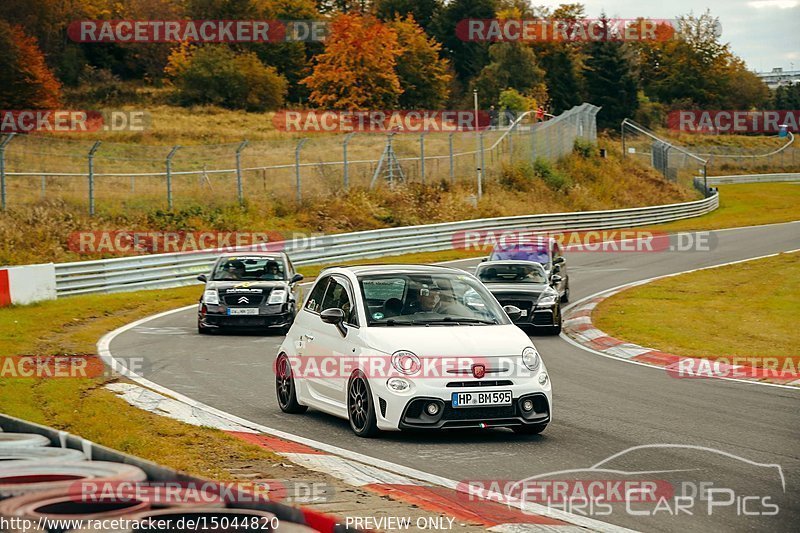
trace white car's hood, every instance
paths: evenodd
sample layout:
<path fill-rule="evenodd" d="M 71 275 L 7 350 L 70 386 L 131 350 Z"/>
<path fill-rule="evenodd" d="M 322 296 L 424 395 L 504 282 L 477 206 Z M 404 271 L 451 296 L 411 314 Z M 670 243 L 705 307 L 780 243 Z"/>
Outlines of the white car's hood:
<path fill-rule="evenodd" d="M 525 347 L 533 345 L 527 335 L 514 325 L 478 325 L 474 326 L 406 326 L 368 327 L 369 345 L 376 350 L 390 354 L 398 350 L 410 350 L 420 357 L 464 357 L 479 356 L 484 357 L 520 355 Z"/>

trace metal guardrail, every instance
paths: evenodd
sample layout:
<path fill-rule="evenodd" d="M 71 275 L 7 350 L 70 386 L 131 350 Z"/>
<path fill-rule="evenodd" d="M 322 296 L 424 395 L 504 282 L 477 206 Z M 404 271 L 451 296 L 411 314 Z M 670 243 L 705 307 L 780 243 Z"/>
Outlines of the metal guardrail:
<path fill-rule="evenodd" d="M 701 200 L 674 204 L 614 210 L 529 215 L 472 220 L 366 231 L 325 236 L 315 240 L 312 245 L 290 241 L 269 244 L 271 249 L 283 248 L 296 265 L 322 264 L 419 252 L 437 251 L 464 246 L 464 232 L 499 230 L 561 231 L 614 229 L 658 224 L 702 215 L 717 209 L 719 202 L 718 195 L 714 194 Z M 207 272 L 221 250 L 211 250 L 200 252 L 150 255 L 55 264 L 57 296 L 173 287 L 195 283 L 198 274 Z M 252 251 L 255 247 L 245 247 L 236 251 Z"/>
<path fill-rule="evenodd" d="M 707 177 L 708 185 L 729 184 L 759 183 L 774 182 L 783 182 L 800 181 L 800 173 L 775 173 L 771 174 L 736 175 Z"/>

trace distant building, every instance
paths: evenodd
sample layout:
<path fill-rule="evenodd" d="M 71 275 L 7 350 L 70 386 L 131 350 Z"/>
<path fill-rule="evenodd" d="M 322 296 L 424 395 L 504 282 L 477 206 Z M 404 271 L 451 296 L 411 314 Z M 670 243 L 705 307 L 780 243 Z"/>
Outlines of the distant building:
<path fill-rule="evenodd" d="M 800 83 L 800 70 L 783 71 L 783 68 L 777 67 L 770 72 L 757 72 L 756 75 L 763 80 L 766 85 L 771 89 L 774 89 L 780 86 L 789 85 Z"/>

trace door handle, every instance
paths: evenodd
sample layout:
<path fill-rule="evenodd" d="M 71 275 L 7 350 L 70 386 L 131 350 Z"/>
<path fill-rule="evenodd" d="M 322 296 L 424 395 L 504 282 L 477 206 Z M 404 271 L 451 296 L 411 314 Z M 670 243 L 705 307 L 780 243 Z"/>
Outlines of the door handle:
<path fill-rule="evenodd" d="M 315 340 L 313 335 L 305 334 L 304 336 L 306 340 L 311 341 Z"/>

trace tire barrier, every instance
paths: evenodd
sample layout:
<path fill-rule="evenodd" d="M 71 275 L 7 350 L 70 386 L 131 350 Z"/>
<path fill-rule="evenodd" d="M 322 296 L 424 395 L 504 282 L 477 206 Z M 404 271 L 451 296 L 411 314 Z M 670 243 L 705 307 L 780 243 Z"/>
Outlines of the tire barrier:
<path fill-rule="evenodd" d="M 103 495 L 96 497 L 84 498 L 79 492 L 66 490 L 37 492 L 11 498 L 0 502 L 0 516 L 26 518 L 36 521 L 45 518 L 51 520 L 98 520 L 123 516 L 150 510 L 150 503 L 144 499 L 130 498 L 121 499 L 113 495 Z"/>
<path fill-rule="evenodd" d="M 0 447 L 0 464 L 6 466 L 8 461 L 36 461 L 59 462 L 78 462 L 87 460 L 82 451 L 66 448 L 38 447 Z"/>
<path fill-rule="evenodd" d="M 13 461 L 7 465 L 0 465 L 0 499 L 12 497 L 34 492 L 53 490 L 68 490 L 70 486 L 82 480 L 107 481 L 144 481 L 147 477 L 144 471 L 135 466 L 119 463 L 96 461 L 92 461 L 65 463 L 54 463 L 44 462 L 38 463 Z"/>
<path fill-rule="evenodd" d="M 0 432 L 0 451 L 4 448 L 35 447 L 45 447 L 50 445 L 50 440 L 42 435 L 25 433 L 8 433 Z"/>

